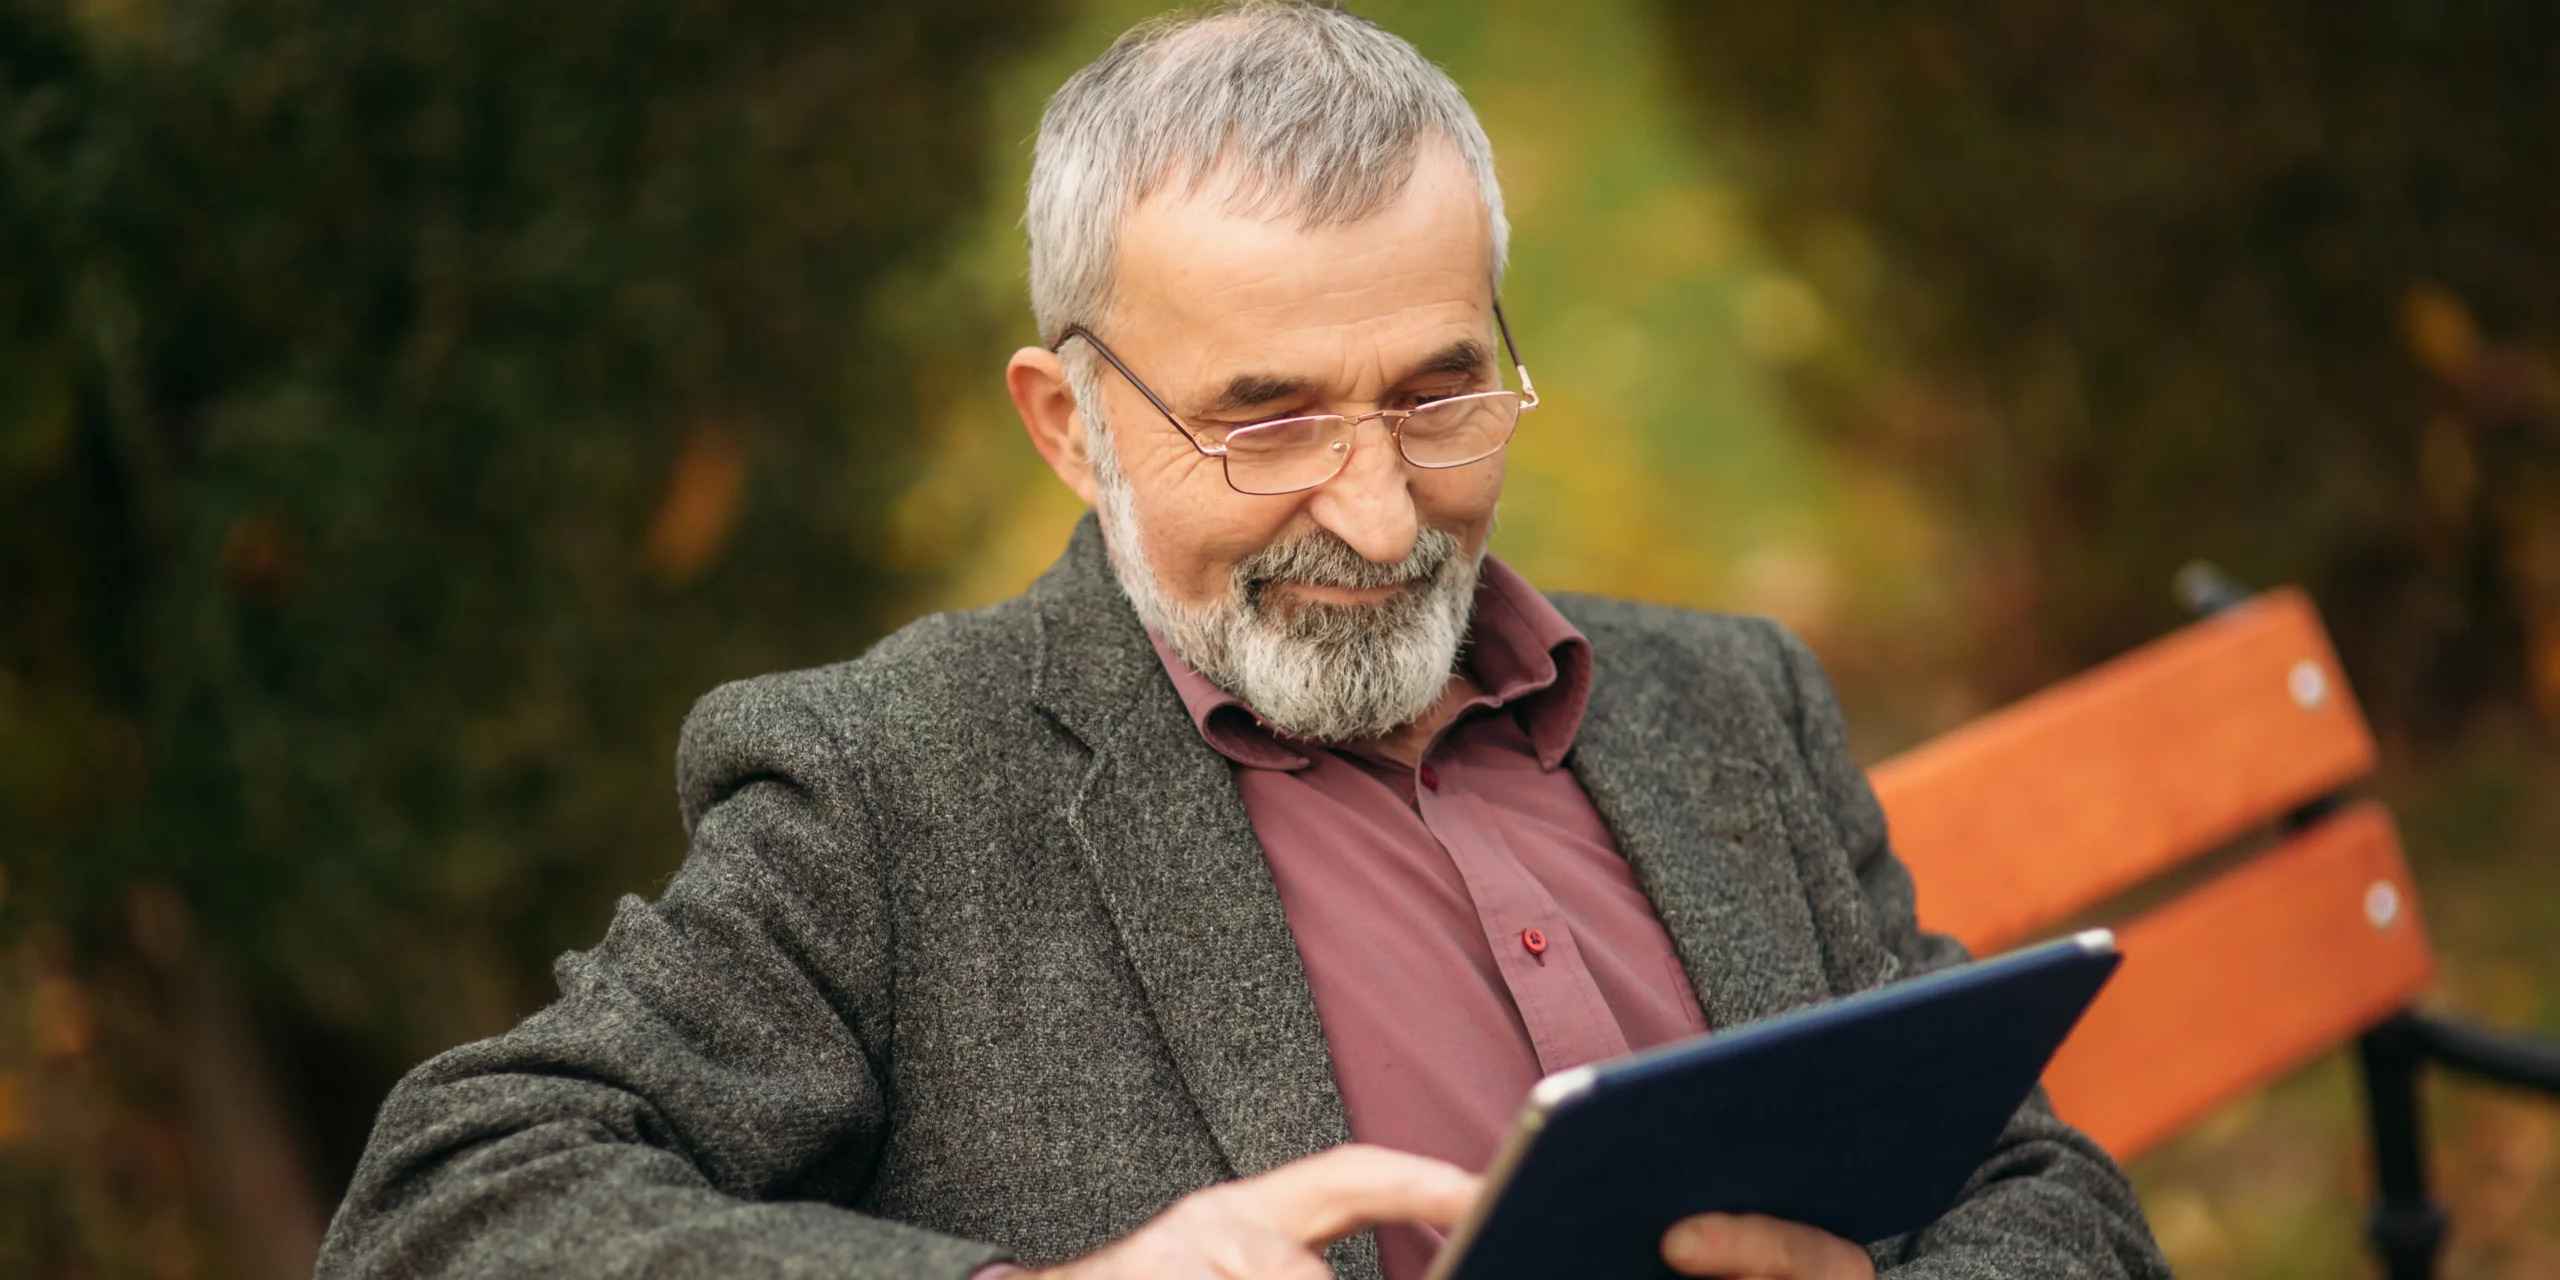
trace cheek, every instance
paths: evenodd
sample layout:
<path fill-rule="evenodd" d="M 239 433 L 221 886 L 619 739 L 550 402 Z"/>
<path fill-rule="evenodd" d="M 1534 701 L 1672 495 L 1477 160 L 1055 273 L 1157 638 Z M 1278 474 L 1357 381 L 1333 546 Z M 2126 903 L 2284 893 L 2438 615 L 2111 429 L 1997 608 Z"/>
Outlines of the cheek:
<path fill-rule="evenodd" d="M 1253 497 L 1232 492 L 1214 461 L 1203 468 L 1175 467 L 1152 477 L 1131 476 L 1134 512 L 1158 583 L 1171 596 L 1187 603 L 1202 603 L 1224 595 L 1234 564 L 1266 547 L 1282 533 L 1304 501 L 1298 497 Z"/>
<path fill-rule="evenodd" d="M 1503 454 L 1478 463 L 1445 471 L 1412 471 L 1411 491 L 1422 522 L 1460 535 L 1470 548 L 1480 548 L 1489 530 L 1503 484 Z"/>

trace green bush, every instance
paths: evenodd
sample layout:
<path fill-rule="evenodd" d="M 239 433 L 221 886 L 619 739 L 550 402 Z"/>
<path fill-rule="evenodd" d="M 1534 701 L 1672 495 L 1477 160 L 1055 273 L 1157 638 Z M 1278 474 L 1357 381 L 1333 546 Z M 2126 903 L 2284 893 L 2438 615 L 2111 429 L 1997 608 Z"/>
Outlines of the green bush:
<path fill-rule="evenodd" d="M 0 7 L 0 705 L 0 926 L 10 941 L 7 1009 L 50 1029 L 0 1062 L 0 1193 L 37 1217 L 0 1216 L 0 1271 L 16 1252 L 41 1274 L 80 1256 L 138 1261 L 224 1225 L 156 1197 L 224 1179 L 228 1152 L 181 1103 L 190 1075 L 254 1067 L 284 1102 L 274 1148 L 302 1152 L 323 1209 L 392 1075 L 429 1051 L 497 1027 L 548 995 L 548 960 L 601 926 L 599 883 L 645 890 L 679 854 L 667 762 L 688 702 L 718 680 L 844 656 L 880 628 L 902 583 L 879 551 L 883 506 L 912 468 L 930 394 L 872 309 L 873 293 L 982 203 L 983 74 L 1044 29 L 1044 4 L 824 5 L 622 0 L 562 7 L 489 0 L 413 5 L 211 0 L 202 3 Z M 166 1140 L 180 1152 L 132 1178 L 89 1142 L 140 1150 Z M 237 1026 L 187 993 L 203 972 L 227 973 Z"/>

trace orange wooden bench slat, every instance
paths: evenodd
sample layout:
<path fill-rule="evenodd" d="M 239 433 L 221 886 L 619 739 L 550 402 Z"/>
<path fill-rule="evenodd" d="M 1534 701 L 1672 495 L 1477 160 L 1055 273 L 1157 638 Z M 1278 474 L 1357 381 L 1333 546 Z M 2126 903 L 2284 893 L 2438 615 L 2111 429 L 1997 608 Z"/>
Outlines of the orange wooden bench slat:
<path fill-rule="evenodd" d="M 2186 1126 L 2219 1102 L 2249 1091 L 2365 1029 L 2408 1002 L 2431 975 L 2431 957 L 2392 819 L 2379 804 L 2363 801 L 2117 931 L 2125 962 L 2048 1070 L 2044 1080 L 2058 1112 L 2126 1161 Z"/>
<path fill-rule="evenodd" d="M 2008 946 L 2371 771 L 2375 748 L 2312 605 L 2300 591 L 2277 590 L 2110 661 L 1878 766 L 1871 775 L 1890 820 L 1893 845 L 1919 881 L 1919 916 L 1926 927 L 1954 934 L 1981 954 Z"/>

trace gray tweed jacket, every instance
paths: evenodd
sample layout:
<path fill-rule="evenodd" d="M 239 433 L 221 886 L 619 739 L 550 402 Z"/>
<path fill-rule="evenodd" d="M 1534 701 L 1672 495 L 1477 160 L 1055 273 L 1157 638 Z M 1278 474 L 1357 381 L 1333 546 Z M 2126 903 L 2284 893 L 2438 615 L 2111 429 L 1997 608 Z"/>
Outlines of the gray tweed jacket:
<path fill-rule="evenodd" d="M 432 1058 L 388 1098 L 318 1264 L 322 1276 L 605 1275 L 961 1278 L 989 1259 L 1062 1260 L 1128 1231 L 1189 1191 L 1345 1142 L 1347 1127 L 1307 982 L 1227 763 L 1202 744 L 1115 585 L 1090 518 L 1059 561 L 1023 598 L 912 624 L 853 662 L 726 685 L 703 699 L 685 725 L 677 770 L 691 851 L 655 903 L 626 896 L 601 943 L 558 962 L 559 1000 L 506 1034 Z M 1860 772 L 1844 753 L 1839 712 L 1809 653 L 1770 623 L 1591 599 L 1557 600 L 1593 643 L 1598 675 L 1572 764 L 1675 941 L 1713 1025 L 1726 1027 L 1958 959 L 1954 943 L 1915 931 L 1911 887 Z M 2110 1160 L 2036 1101 L 2020 1112 L 1956 1209 L 1935 1227 L 1879 1250 L 1879 1262 L 1909 1277 L 2166 1275 L 2129 1188 Z M 1375 1242 L 1363 1232 L 1332 1250 L 1339 1275 L 1374 1280 Z"/>

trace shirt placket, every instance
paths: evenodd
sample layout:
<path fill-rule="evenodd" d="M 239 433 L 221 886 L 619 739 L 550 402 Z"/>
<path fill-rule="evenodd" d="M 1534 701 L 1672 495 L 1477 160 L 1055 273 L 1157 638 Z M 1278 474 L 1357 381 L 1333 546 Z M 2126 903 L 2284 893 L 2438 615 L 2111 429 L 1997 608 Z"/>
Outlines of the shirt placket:
<path fill-rule="evenodd" d="M 1542 1071 L 1551 1073 L 1626 1053 L 1629 1048 L 1624 1032 L 1599 989 L 1570 924 L 1550 894 L 1517 855 L 1485 802 L 1475 792 L 1475 771 L 1426 756 L 1415 776 L 1415 808 L 1427 829 L 1453 862 L 1474 904 L 1487 946 L 1528 1032 Z"/>

